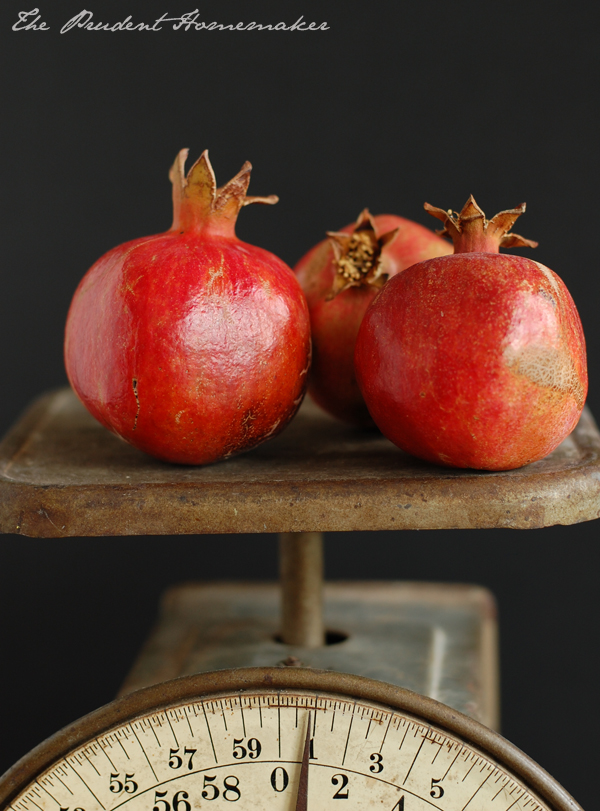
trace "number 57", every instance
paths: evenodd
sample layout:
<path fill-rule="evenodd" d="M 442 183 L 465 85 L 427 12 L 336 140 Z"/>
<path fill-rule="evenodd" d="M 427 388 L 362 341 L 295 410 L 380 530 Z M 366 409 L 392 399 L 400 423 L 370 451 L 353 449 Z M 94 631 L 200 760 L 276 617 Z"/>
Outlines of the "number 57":
<path fill-rule="evenodd" d="M 179 755 L 179 748 L 175 749 L 170 749 L 169 767 L 176 770 L 182 767 L 183 763 L 183 757 Z M 193 766 L 193 757 L 197 750 L 185 747 L 183 751 L 184 757 L 189 755 L 187 766 L 188 770 L 192 770 Z"/>

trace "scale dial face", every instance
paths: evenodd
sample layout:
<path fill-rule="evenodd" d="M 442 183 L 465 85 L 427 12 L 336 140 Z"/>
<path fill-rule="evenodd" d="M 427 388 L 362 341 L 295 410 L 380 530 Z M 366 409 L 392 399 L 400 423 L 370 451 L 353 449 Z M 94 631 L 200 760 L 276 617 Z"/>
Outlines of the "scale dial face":
<path fill-rule="evenodd" d="M 389 811 L 571 811 L 581 808 L 553 779 L 500 736 L 445 706 L 403 690 L 356 677 L 302 670 L 262 668 L 191 677 L 132 694 L 81 720 L 37 748 L 0 779 L 0 808 L 15 811 L 218 811 L 280 810 L 340 811 L 373 808 Z M 299 791 L 303 759 L 308 779 L 306 804 Z"/>

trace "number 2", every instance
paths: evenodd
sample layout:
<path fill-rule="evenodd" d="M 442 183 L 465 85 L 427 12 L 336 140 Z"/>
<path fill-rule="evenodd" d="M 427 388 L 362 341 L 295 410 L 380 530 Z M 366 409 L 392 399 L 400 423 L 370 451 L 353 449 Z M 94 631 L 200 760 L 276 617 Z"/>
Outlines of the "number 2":
<path fill-rule="evenodd" d="M 340 782 L 342 783 L 336 793 L 333 795 L 333 799 L 348 799 L 349 794 L 349 790 L 343 791 L 343 789 L 348 785 L 349 779 L 347 775 L 343 774 L 337 774 L 332 777 L 331 781 L 334 786 L 338 786 Z"/>

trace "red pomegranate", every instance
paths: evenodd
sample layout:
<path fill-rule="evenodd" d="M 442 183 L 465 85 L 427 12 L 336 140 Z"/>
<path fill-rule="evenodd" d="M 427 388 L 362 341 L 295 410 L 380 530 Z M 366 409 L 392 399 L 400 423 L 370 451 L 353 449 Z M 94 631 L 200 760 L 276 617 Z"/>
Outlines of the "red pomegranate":
<path fill-rule="evenodd" d="M 205 464 L 254 447 L 283 429 L 297 411 L 304 393 L 310 355 L 310 327 L 306 302 L 292 270 L 273 254 L 238 240 L 233 229 L 241 207 L 255 202 L 276 203 L 277 197 L 246 197 L 252 165 L 245 163 L 238 175 L 218 190 L 206 150 L 184 177 L 187 150 L 181 150 L 169 175 L 173 185 L 174 217 L 170 231 L 122 244 L 101 257 L 85 275 L 74 296 L 66 324 L 65 359 L 69 381 L 84 404 L 100 423 L 136 447 L 165 461 L 189 464 Z"/>
<path fill-rule="evenodd" d="M 373 424 L 357 384 L 354 369 L 354 349 L 359 327 L 365 312 L 386 280 L 413 264 L 424 259 L 452 253 L 450 244 L 419 224 L 395 215 L 380 215 L 372 217 L 366 208 L 359 216 L 356 223 L 348 225 L 339 232 L 328 232 L 329 240 L 325 240 L 314 247 L 298 262 L 294 269 L 307 298 L 310 313 L 313 344 L 313 357 L 309 383 L 309 394 L 325 411 L 340 419 L 356 425 L 368 426 Z"/>
<path fill-rule="evenodd" d="M 537 245 L 508 231 L 526 206 L 501 212 L 488 222 L 472 196 L 459 215 L 426 205 L 427 211 L 442 220 L 455 245 L 455 254 L 419 263 L 388 282 L 365 316 L 357 340 L 355 362 L 359 385 L 376 424 L 391 441 L 414 456 L 446 466 L 492 470 L 513 469 L 546 456 L 572 431 L 581 413 L 588 392 L 584 336 L 577 310 L 563 282 L 552 270 L 528 258 L 498 254 L 499 247 Z"/>

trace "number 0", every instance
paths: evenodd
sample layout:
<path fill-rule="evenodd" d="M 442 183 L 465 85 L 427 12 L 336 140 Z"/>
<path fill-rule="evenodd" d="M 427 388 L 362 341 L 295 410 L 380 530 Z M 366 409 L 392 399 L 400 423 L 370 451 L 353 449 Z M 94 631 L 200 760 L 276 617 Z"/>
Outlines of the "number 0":
<path fill-rule="evenodd" d="M 276 767 L 271 775 L 270 781 L 273 789 L 278 793 L 285 791 L 289 783 L 289 777 L 287 771 L 282 767 Z"/>

